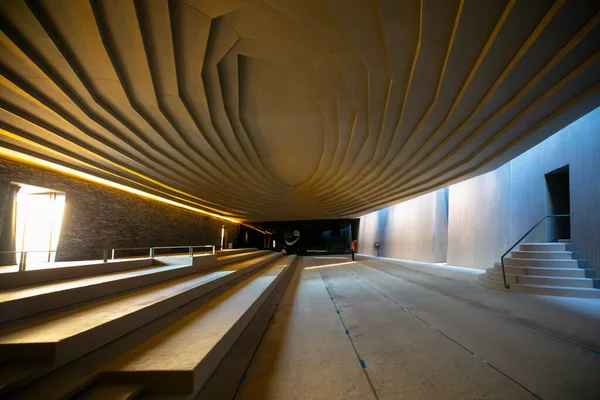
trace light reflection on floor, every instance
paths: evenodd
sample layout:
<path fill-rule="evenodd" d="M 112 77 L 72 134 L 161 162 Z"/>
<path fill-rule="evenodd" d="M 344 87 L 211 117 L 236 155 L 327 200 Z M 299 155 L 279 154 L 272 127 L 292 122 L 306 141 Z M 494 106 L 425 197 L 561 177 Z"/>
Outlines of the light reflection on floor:
<path fill-rule="evenodd" d="M 325 268 L 337 266 L 352 264 L 356 263 L 356 261 L 348 261 L 350 262 L 340 263 L 328 264 L 309 267 L 303 268 L 307 270 L 313 269 L 324 268 Z"/>

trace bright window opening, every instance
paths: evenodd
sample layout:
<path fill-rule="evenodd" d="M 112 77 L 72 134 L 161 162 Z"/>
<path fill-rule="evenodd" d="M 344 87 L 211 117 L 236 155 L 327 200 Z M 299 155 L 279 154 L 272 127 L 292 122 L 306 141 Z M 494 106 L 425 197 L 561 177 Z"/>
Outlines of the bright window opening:
<path fill-rule="evenodd" d="M 53 262 L 55 260 L 63 217 L 66 196 L 65 192 L 59 192 L 44 188 L 21 184 L 16 199 L 16 233 L 15 238 L 17 251 L 27 251 L 27 263 Z"/>
<path fill-rule="evenodd" d="M 221 231 L 221 237 L 220 248 L 223 249 L 224 249 L 225 230 L 225 226 L 223 224 Z"/>

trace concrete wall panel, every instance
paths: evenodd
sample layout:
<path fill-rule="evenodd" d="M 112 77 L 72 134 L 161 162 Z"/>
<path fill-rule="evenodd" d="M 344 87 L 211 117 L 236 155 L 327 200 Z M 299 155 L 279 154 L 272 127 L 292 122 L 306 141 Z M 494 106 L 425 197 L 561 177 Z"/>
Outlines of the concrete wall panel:
<path fill-rule="evenodd" d="M 495 170 L 449 187 L 449 209 L 447 241 L 447 262 L 451 265 L 484 270 L 500 260 L 500 256 L 543 217 L 551 213 L 545 174 L 569 164 L 570 190 L 571 238 L 574 249 L 581 251 L 582 257 L 588 260 L 591 268 L 596 268 L 600 273 L 600 128 L 600 107 L 566 127 L 538 145 Z M 443 260 L 441 246 L 432 242 L 435 231 L 437 240 L 444 231 L 440 212 L 443 200 L 439 190 L 437 200 L 434 192 L 361 218 L 361 239 L 371 247 L 373 241 L 377 240 L 385 245 L 382 256 L 419 261 Z M 546 238 L 544 222 L 523 240 L 526 242 L 544 242 Z M 361 248 L 361 253 L 374 254 L 373 250 Z"/>
<path fill-rule="evenodd" d="M 449 201 L 448 264 L 471 268 L 485 269 L 492 265 L 505 250 L 508 242 L 509 222 L 508 213 L 508 202 L 509 198 L 508 183 L 510 172 L 510 165 L 506 165 L 494 171 L 449 187 Z"/>
<path fill-rule="evenodd" d="M 405 259 L 427 262 L 445 262 L 445 252 L 438 250 L 445 247 L 447 223 L 444 218 L 437 217 L 436 206 L 439 197 L 441 203 L 445 196 L 442 189 L 440 194 L 433 192 L 362 217 L 359 238 L 359 251 L 364 254 L 378 255 L 373 245 L 375 241 L 381 243 L 380 255 L 386 257 Z M 445 205 L 443 203 L 440 208 L 444 209 Z M 440 227 L 436 230 L 436 224 Z"/>

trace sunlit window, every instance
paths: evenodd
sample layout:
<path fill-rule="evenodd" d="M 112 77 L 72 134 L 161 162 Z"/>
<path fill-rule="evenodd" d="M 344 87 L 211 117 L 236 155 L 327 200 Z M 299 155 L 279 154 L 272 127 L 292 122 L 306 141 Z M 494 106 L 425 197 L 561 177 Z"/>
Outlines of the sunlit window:
<path fill-rule="evenodd" d="M 16 251 L 27 251 L 27 263 L 54 262 L 59 239 L 66 197 L 64 192 L 58 192 L 44 188 L 21 184 L 16 199 Z"/>
<path fill-rule="evenodd" d="M 225 231 L 225 227 L 223 224 L 221 231 L 221 237 L 220 248 L 223 249 L 224 249 L 224 245 Z"/>

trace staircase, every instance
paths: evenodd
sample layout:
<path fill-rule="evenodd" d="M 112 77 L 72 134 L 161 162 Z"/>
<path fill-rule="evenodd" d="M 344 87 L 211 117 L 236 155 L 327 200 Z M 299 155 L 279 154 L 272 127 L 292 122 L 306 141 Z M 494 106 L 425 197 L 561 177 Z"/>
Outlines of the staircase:
<path fill-rule="evenodd" d="M 51 398 L 105 399 L 162 398 L 174 396 L 182 399 L 195 398 L 256 316 L 271 312 L 264 307 L 275 307 L 273 296 L 282 295 L 295 263 L 295 256 L 283 256 L 279 253 L 249 249 L 242 251 L 226 251 L 208 256 L 200 262 L 189 257 L 162 258 L 145 267 L 84 276 L 79 268 L 72 269 L 73 277 L 65 279 L 65 270 L 60 271 L 61 280 L 38 281 L 34 284 L 0 288 L 0 397 L 11 395 L 20 398 Z M 269 321 L 263 318 L 259 328 L 254 321 L 253 329 L 264 329 Z M 234 387 L 243 375 L 231 377 Z M 46 271 L 45 276 L 52 276 L 52 271 Z"/>
<path fill-rule="evenodd" d="M 512 251 L 509 257 L 504 258 L 506 280 L 510 286 L 510 290 L 504 287 L 501 263 L 495 263 L 493 268 L 487 269 L 485 273 L 479 275 L 479 283 L 489 288 L 524 293 L 571 297 L 594 298 L 600 298 L 600 279 L 596 279 L 596 270 L 588 268 L 587 261 L 579 258 L 579 252 L 571 250 L 571 244 L 566 242 L 557 243 L 524 243 L 520 245 L 519 250 Z"/>

